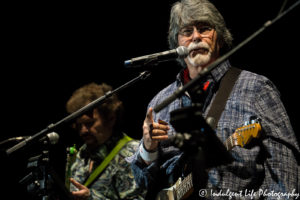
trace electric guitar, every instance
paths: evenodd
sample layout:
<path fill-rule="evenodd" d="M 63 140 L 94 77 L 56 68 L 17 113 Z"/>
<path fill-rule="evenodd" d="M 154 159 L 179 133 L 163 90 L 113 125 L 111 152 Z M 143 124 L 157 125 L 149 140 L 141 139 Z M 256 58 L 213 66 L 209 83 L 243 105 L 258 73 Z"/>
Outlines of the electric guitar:
<path fill-rule="evenodd" d="M 224 145 L 228 151 L 232 149 L 233 147 L 238 146 L 244 147 L 246 145 L 250 143 L 251 139 L 260 137 L 261 126 L 258 119 L 254 119 L 256 120 L 251 120 L 251 124 L 248 124 L 236 129 L 234 133 L 224 142 Z M 160 191 L 156 197 L 156 200 L 180 200 L 188 198 L 193 192 L 193 190 L 192 173 L 189 173 L 184 179 L 180 178 L 178 179 L 174 185 L 169 188 L 166 188 Z"/>

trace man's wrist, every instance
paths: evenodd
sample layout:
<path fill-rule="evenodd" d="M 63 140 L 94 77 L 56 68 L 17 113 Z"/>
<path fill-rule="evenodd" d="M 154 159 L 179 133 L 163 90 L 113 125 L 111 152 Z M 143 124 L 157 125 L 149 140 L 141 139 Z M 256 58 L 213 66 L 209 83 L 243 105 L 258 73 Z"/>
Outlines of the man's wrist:
<path fill-rule="evenodd" d="M 144 141 L 142 144 L 145 151 L 149 153 L 152 153 L 157 152 L 157 146 L 155 149 L 151 150 L 147 149 L 144 143 Z"/>
<path fill-rule="evenodd" d="M 141 146 L 140 144 L 139 153 L 140 155 L 143 160 L 149 163 L 152 162 L 157 159 L 158 155 L 158 153 L 157 149 L 155 150 L 150 150 L 152 151 L 146 150 L 146 149 L 144 145 L 144 141 Z"/>

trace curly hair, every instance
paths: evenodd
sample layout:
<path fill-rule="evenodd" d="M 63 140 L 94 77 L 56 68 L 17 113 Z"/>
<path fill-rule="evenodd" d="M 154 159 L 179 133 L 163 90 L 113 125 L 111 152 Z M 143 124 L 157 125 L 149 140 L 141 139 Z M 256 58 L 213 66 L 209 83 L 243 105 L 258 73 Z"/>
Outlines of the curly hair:
<path fill-rule="evenodd" d="M 72 95 L 66 104 L 66 109 L 68 113 L 72 113 L 87 105 L 88 104 L 104 95 L 108 92 L 112 90 L 111 86 L 105 83 L 99 84 L 94 83 L 90 83 L 86 85 L 85 85 L 74 91 Z M 105 120 L 110 120 L 112 116 L 116 115 L 116 123 L 120 121 L 123 113 L 123 105 L 116 95 L 113 95 L 110 97 L 103 103 L 98 107 L 97 108 L 99 112 L 104 119 Z"/>

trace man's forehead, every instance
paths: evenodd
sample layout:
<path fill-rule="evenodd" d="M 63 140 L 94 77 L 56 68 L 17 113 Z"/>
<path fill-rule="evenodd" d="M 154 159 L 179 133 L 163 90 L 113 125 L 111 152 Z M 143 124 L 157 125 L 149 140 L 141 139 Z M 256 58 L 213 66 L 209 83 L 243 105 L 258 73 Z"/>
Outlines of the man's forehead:
<path fill-rule="evenodd" d="M 201 20 L 196 20 L 192 21 L 188 23 L 182 24 L 182 27 L 190 26 L 197 25 L 207 25 L 212 26 L 212 24 L 210 22 Z"/>
<path fill-rule="evenodd" d="M 83 122 L 87 120 L 93 119 L 94 115 L 94 111 L 92 110 L 90 111 L 89 111 L 78 117 L 76 120 L 77 123 Z"/>

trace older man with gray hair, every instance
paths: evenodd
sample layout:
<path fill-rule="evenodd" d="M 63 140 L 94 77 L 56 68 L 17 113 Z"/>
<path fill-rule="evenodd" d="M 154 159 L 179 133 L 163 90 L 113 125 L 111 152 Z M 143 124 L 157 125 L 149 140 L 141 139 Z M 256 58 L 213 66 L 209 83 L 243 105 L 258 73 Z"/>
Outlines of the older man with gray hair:
<path fill-rule="evenodd" d="M 160 199 L 180 199 L 184 196 L 194 200 L 201 197 L 215 199 L 234 197 L 238 199 L 250 198 L 255 199 L 265 198 L 276 199 L 280 193 L 282 198 L 289 194 L 299 194 L 299 171 L 296 160 L 299 155 L 299 147 L 288 116 L 280 98 L 279 92 L 269 79 L 255 73 L 231 67 L 230 62 L 227 60 L 217 66 L 198 83 L 201 93 L 201 97 L 197 92 L 189 91 L 157 113 L 153 112 L 153 108 L 178 89 L 196 77 L 203 70 L 231 48 L 232 42 L 232 37 L 222 16 L 213 4 L 206 0 L 183 0 L 174 4 L 171 10 L 169 32 L 169 44 L 171 49 L 181 46 L 186 46 L 189 52 L 188 57 L 178 60 L 183 68 L 177 76 L 175 81 L 161 91 L 150 101 L 143 127 L 143 135 L 138 152 L 131 158 L 135 179 L 139 185 L 148 189 L 148 195 L 149 199 L 156 197 Z M 176 126 L 169 116 L 171 112 L 192 106 L 195 103 L 200 103 L 199 111 L 204 119 L 215 113 L 216 107 L 222 107 L 219 116 L 215 118 L 214 133 L 222 142 L 231 141 L 230 148 L 226 146 L 232 158 L 231 163 L 214 166 L 201 166 L 182 158 L 192 157 L 189 151 L 184 151 L 171 143 L 170 138 L 177 134 Z M 157 195 L 158 191 L 173 184 L 179 178 L 183 179 L 181 184 L 177 183 L 173 188 L 161 196 Z M 201 124 L 196 121 L 181 123 L 188 132 L 192 129 L 188 126 L 198 127 L 201 133 Z M 205 159 L 200 162 L 204 165 L 213 161 L 206 155 L 212 153 L 216 159 L 223 159 L 212 152 L 205 152 Z M 253 122 L 254 127 L 249 133 L 250 126 L 243 126 L 244 122 L 252 119 L 260 119 Z M 260 137 L 249 142 L 246 138 L 257 137 L 260 133 Z M 224 88 L 231 88 L 226 93 Z M 218 94 L 228 94 L 222 97 Z M 200 156 L 196 152 L 194 156 Z M 203 135 L 208 134 L 204 131 Z"/>

